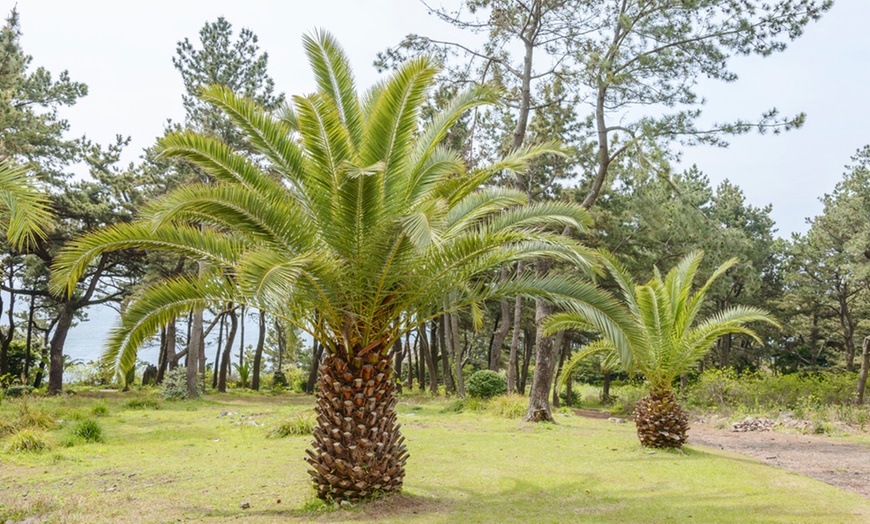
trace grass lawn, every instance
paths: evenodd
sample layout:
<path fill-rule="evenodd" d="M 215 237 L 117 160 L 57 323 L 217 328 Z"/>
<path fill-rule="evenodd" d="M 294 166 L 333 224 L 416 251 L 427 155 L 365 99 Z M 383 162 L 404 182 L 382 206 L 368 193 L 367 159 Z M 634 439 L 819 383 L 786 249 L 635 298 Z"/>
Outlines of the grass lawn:
<path fill-rule="evenodd" d="M 839 522 L 870 522 L 870 501 L 814 480 L 732 454 L 688 446 L 684 452 L 651 452 L 639 446 L 632 425 L 575 417 L 559 417 L 559 425 L 531 425 L 482 413 L 444 413 L 444 403 L 408 401 L 398 405 L 410 452 L 404 494 L 347 509 L 332 509 L 314 498 L 303 459 L 310 437 L 267 438 L 268 429 L 287 417 L 310 408 L 313 398 L 293 395 L 232 397 L 212 395 L 198 402 L 169 402 L 135 393 L 96 398 L 80 396 L 29 401 L 30 410 L 47 412 L 66 421 L 46 434 L 55 447 L 39 453 L 11 453 L 12 435 L 0 440 L 0 523 L 36 516 L 35 522 L 219 522 L 223 521 L 270 522 L 287 520 L 441 522 Z M 73 427 L 83 419 L 97 420 L 104 430 L 104 443 L 85 443 L 69 438 Z M 20 401 L 6 399 L 0 407 L 0 421 L 17 418 Z"/>

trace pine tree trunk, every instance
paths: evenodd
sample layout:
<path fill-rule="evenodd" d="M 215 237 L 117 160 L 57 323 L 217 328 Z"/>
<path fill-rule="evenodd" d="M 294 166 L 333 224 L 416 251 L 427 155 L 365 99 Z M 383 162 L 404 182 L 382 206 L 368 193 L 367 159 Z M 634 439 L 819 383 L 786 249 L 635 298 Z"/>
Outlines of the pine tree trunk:
<path fill-rule="evenodd" d="M 501 368 L 502 360 L 502 351 L 504 343 L 511 326 L 511 303 L 509 298 L 503 298 L 500 303 L 501 308 L 500 315 L 500 321 L 498 329 L 494 333 L 490 348 L 489 370 L 497 371 Z M 508 274 L 506 267 L 501 273 L 501 279 L 506 281 Z"/>
<path fill-rule="evenodd" d="M 426 324 L 425 323 L 419 327 L 419 336 L 421 343 L 421 347 L 428 371 L 428 384 L 430 392 L 434 394 L 438 392 L 437 373 L 437 369 L 433 352 L 433 346 L 428 339 L 429 335 Z M 433 335 L 432 340 L 436 339 Z"/>
<path fill-rule="evenodd" d="M 55 326 L 54 331 L 49 344 L 49 373 L 48 394 L 53 395 L 59 394 L 62 390 L 63 370 L 63 349 L 67 335 L 72 323 L 75 310 L 73 305 L 69 302 L 65 302 Z"/>
<path fill-rule="evenodd" d="M 203 327 L 203 313 L 202 309 L 198 309 L 193 312 L 190 322 L 190 335 L 188 341 L 186 367 L 186 371 L 187 395 L 189 399 L 194 399 L 199 396 L 197 380 L 198 366 L 198 362 L 200 354 L 200 347 L 204 346 Z"/>
<path fill-rule="evenodd" d="M 221 354 L 224 337 L 225 315 L 220 314 L 218 337 L 216 345 L 212 380 L 211 386 L 213 390 L 217 388 L 219 375 L 219 371 L 221 367 Z"/>
<path fill-rule="evenodd" d="M 381 347 L 365 355 L 348 360 L 339 355 L 328 355 L 321 364 L 316 401 L 317 425 L 313 432 L 313 449 L 308 449 L 306 461 L 313 467 L 309 471 L 320 498 L 337 501 L 347 500 L 353 502 L 371 497 L 376 494 L 398 492 L 402 487 L 408 453 L 396 419 L 396 384 L 390 364 L 390 358 Z"/>
<path fill-rule="evenodd" d="M 450 369 L 450 352 L 445 334 L 447 332 L 446 325 L 446 315 L 442 315 L 439 319 L 438 334 L 442 365 L 443 379 L 445 387 L 448 392 L 455 392 L 456 388 L 453 380 L 452 373 Z"/>
<path fill-rule="evenodd" d="M 522 300 L 522 296 L 516 296 L 514 302 L 514 309 L 513 330 L 510 348 L 508 371 L 508 391 L 511 395 L 516 392 L 518 388 L 518 368 L 519 335 L 521 328 Z M 524 262 L 519 262 L 517 268 L 517 276 L 521 276 L 524 266 Z M 524 389 L 520 388 L 520 393 L 524 393 Z"/>
<path fill-rule="evenodd" d="M 312 351 L 313 351 L 311 367 L 306 385 L 305 392 L 312 395 L 314 392 L 318 374 L 318 370 L 320 366 L 320 362 L 322 358 L 324 348 L 322 344 L 315 340 L 313 344 Z"/>
<path fill-rule="evenodd" d="M 29 384 L 29 372 L 32 353 L 32 345 L 33 321 L 35 307 L 34 296 L 31 295 L 30 300 L 28 316 L 28 322 L 27 326 L 25 348 L 26 352 L 25 355 L 24 368 L 25 384 Z"/>
<path fill-rule="evenodd" d="M 394 344 L 392 350 L 394 357 L 394 365 L 395 381 L 400 394 L 402 391 L 402 380 L 401 382 L 404 353 L 401 338 L 398 338 Z"/>
<path fill-rule="evenodd" d="M 225 394 L 227 390 L 227 380 L 229 371 L 232 346 L 238 329 L 238 317 L 234 308 L 228 313 L 229 319 L 229 327 L 223 354 L 221 357 L 220 374 L 218 382 L 218 391 Z"/>
<path fill-rule="evenodd" d="M 459 340 L 459 329 L 456 313 L 447 313 L 449 329 L 448 333 L 452 342 L 451 352 L 454 358 L 456 387 L 458 395 L 464 399 L 466 396 L 464 378 L 462 371 L 463 365 L 463 354 L 464 352 Z"/>
<path fill-rule="evenodd" d="M 525 420 L 529 422 L 555 422 L 550 411 L 549 394 L 552 382 L 556 356 L 554 355 L 553 338 L 542 335 L 541 327 L 543 322 L 553 311 L 552 304 L 537 298 L 535 319 L 536 333 L 536 355 L 534 375 L 530 392 L 529 407 Z M 548 272 L 552 262 L 546 259 L 542 259 L 537 261 L 537 272 L 539 276 L 546 276 Z"/>
<path fill-rule="evenodd" d="M 529 329 L 523 329 L 524 339 L 523 343 L 524 347 L 523 362 L 520 374 L 520 378 L 519 393 L 525 395 L 532 354 L 534 346 L 534 339 Z"/>
<path fill-rule="evenodd" d="M 870 371 L 870 336 L 864 338 L 862 348 L 861 368 L 857 385 L 857 404 L 861 406 L 864 402 L 864 398 L 867 384 L 868 375 L 868 371 Z"/>
<path fill-rule="evenodd" d="M 252 383 L 252 389 L 259 392 L 260 386 L 260 378 L 262 363 L 262 356 L 264 347 L 266 331 L 266 319 L 265 314 L 261 311 L 259 314 L 259 328 L 257 344 L 254 357 Z M 312 363 L 312 367 L 316 365 L 316 363 Z"/>

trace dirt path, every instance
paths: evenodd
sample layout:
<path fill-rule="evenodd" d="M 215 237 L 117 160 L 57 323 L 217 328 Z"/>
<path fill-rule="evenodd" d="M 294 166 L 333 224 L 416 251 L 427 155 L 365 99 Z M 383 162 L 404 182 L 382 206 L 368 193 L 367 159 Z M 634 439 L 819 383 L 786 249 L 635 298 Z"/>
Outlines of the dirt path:
<path fill-rule="evenodd" d="M 870 499 L 870 447 L 839 442 L 830 438 L 773 432 L 749 432 L 739 433 L 698 425 L 689 430 L 688 445 L 709 447 L 750 456 L 771 465 L 788 469 L 814 478 L 842 489 L 857 493 Z"/>

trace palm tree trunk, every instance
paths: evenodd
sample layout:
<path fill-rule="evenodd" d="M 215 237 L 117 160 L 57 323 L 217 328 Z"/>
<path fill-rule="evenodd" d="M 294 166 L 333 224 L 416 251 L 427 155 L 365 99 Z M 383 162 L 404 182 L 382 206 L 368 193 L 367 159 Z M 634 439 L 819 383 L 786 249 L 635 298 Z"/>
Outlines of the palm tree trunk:
<path fill-rule="evenodd" d="M 408 453 L 396 419 L 396 385 L 388 353 L 382 346 L 363 356 L 349 359 L 339 354 L 328 355 L 321 363 L 316 401 L 317 425 L 313 432 L 313 449 L 308 449 L 306 461 L 313 467 L 309 471 L 320 498 L 352 502 L 367 498 L 378 492 L 390 493 L 401 491 Z"/>

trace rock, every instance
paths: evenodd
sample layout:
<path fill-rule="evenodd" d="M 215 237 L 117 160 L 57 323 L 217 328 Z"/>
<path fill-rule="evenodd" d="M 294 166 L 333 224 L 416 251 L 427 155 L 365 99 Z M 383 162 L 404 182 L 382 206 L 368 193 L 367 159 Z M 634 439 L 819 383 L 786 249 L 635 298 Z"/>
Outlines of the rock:
<path fill-rule="evenodd" d="M 763 431 L 769 431 L 778 424 L 770 419 L 763 417 L 756 418 L 750 416 L 739 422 L 733 423 L 731 431 L 734 432 Z"/>
<path fill-rule="evenodd" d="M 244 501 L 240 503 L 240 508 L 243 509 L 249 509 L 251 506 L 249 502 L 245 501 Z"/>
<path fill-rule="evenodd" d="M 607 419 L 608 421 L 619 424 L 624 423 L 628 422 L 627 421 L 626 419 L 614 417 L 611 417 Z"/>
<path fill-rule="evenodd" d="M 219 414 L 218 418 L 220 418 L 224 417 L 228 415 L 228 413 L 227 411 L 223 411 Z"/>

